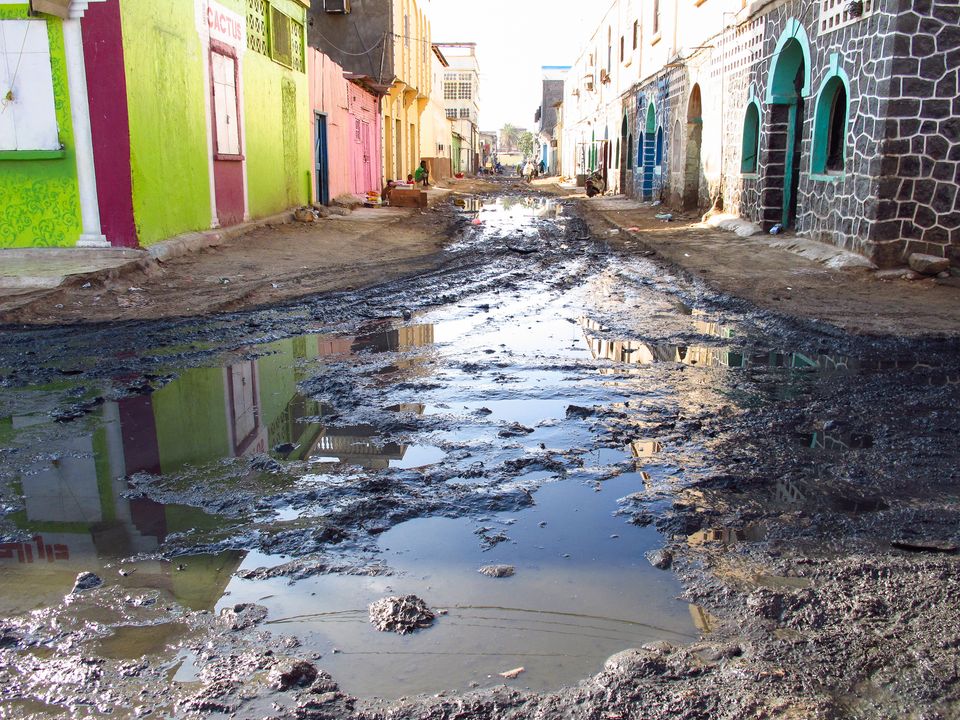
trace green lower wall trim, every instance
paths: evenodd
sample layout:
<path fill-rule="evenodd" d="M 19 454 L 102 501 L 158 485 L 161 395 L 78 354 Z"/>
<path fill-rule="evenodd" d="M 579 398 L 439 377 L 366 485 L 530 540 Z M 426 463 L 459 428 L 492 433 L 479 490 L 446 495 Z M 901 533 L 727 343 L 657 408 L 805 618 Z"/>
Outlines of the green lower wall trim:
<path fill-rule="evenodd" d="M 46 20 L 49 42 L 56 117 L 62 149 L 56 159 L 29 157 L 18 151 L 15 158 L 5 158 L 0 176 L 0 196 L 4 199 L 0 206 L 0 247 L 67 247 L 75 245 L 82 231 L 68 83 L 61 20 L 47 15 Z M 29 5 L 0 5 L 0 20 L 29 19 Z"/>
<path fill-rule="evenodd" d="M 59 150 L 44 150 L 22 151 L 0 151 L 0 161 L 17 161 L 62 159 L 66 157 L 66 152 L 63 148 Z"/>

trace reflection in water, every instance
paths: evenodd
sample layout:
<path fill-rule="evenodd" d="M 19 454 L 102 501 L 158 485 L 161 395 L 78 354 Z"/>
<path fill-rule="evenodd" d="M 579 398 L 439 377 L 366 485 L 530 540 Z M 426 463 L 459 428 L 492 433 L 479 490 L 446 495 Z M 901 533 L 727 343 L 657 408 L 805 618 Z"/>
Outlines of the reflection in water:
<path fill-rule="evenodd" d="M 703 634 L 709 634 L 717 627 L 718 621 L 716 617 L 711 614 L 703 607 L 695 604 L 688 605 L 691 618 L 696 628 Z"/>
<path fill-rule="evenodd" d="M 835 451 L 845 451 L 869 448 L 873 446 L 873 438 L 870 434 L 854 432 L 847 430 L 822 430 L 800 435 L 801 445 L 814 450 Z"/>
<path fill-rule="evenodd" d="M 575 479 L 550 482 L 537 489 L 535 504 L 523 510 L 484 517 L 483 525 L 508 537 L 490 548 L 477 536 L 477 518 L 421 517 L 396 525 L 379 537 L 380 556 L 396 573 L 388 577 L 326 575 L 307 579 L 292 588 L 284 577 L 266 583 L 234 579 L 222 604 L 257 601 L 270 608 L 268 627 L 306 639 L 323 657 L 319 664 L 337 679 L 345 691 L 388 698 L 466 686 L 471 680 L 490 686 L 502 681 L 495 673 L 524 664 L 524 686 L 542 689 L 554 688 L 599 670 L 612 653 L 659 639 L 681 644 L 695 637 L 685 605 L 675 599 L 681 590 L 676 576 L 654 569 L 643 553 L 660 546 L 661 538 L 655 528 L 629 525 L 613 514 L 618 498 L 639 488 L 637 474 L 629 473 L 605 481 L 599 489 Z M 385 594 L 409 594 L 421 596 L 433 607 L 447 610 L 430 629 L 410 637 L 378 632 L 369 624 L 367 605 Z M 477 572 L 482 565 L 509 564 L 517 569 L 513 577 L 494 579 Z M 550 479 L 550 473 L 542 471 L 517 478 L 518 482 Z M 251 555 L 245 566 L 256 567 L 269 559 Z"/>
<path fill-rule="evenodd" d="M 631 452 L 634 458 L 649 458 L 661 452 L 663 448 L 662 443 L 655 440 L 638 440 L 631 442 L 630 446 Z"/>
<path fill-rule="evenodd" d="M 773 485 L 773 498 L 779 503 L 790 506 L 805 506 L 826 507 L 839 512 L 853 513 L 874 512 L 888 508 L 888 504 L 882 498 L 865 494 L 853 484 L 827 478 L 818 478 L 814 480 L 801 480 L 781 479 Z"/>
<path fill-rule="evenodd" d="M 183 371 L 177 379 L 151 394 L 106 401 L 100 408 L 94 430 L 65 439 L 16 475 L 25 508 L 12 516 L 18 527 L 30 533 L 30 540 L 0 543 L 0 563 L 8 590 L 1 595 L 0 610 L 13 613 L 51 602 L 68 591 L 78 571 L 95 569 L 121 558 L 157 553 L 169 535 L 193 529 L 213 530 L 224 522 L 193 507 L 163 504 L 129 495 L 128 477 L 140 473 L 167 474 L 226 458 L 272 452 L 276 457 L 295 460 L 314 456 L 370 468 L 384 468 L 393 463 L 408 467 L 437 461 L 436 449 L 418 448 L 404 465 L 407 445 L 377 443 L 374 426 L 327 427 L 321 422 L 331 409 L 298 393 L 298 384 L 305 376 L 304 363 L 343 353 L 397 351 L 432 343 L 433 326 L 425 325 L 366 332 L 351 338 L 309 335 L 267 344 L 258 358 L 241 360 L 219 368 L 196 368 Z M 191 569 L 171 572 L 170 563 L 155 562 L 137 569 L 136 586 L 166 588 L 191 607 L 210 608 L 243 556 L 240 552 L 188 562 Z M 11 436 L 39 422 L 37 415 L 0 417 Z M 13 576 L 30 570 L 30 581 L 19 584 L 8 582 Z M 421 413 L 424 406 L 410 403 L 402 410 Z"/>
<path fill-rule="evenodd" d="M 687 541 L 689 545 L 696 546 L 716 543 L 724 545 L 731 545 L 743 542 L 754 542 L 762 540 L 766 537 L 766 528 L 761 525 L 753 525 L 740 528 L 727 528 L 711 529 L 698 531 L 688 536 Z"/>

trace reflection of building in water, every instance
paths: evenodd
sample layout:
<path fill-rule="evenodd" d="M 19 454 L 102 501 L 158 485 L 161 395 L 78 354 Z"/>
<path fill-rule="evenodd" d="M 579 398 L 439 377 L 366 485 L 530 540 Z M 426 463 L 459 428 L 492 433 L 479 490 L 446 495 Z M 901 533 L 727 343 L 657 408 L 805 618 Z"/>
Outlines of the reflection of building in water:
<path fill-rule="evenodd" d="M 581 318 L 585 339 L 594 359 L 603 359 L 631 365 L 648 365 L 656 363 L 671 362 L 702 367 L 713 367 L 744 368 L 751 367 L 784 368 L 802 370 L 817 370 L 823 372 L 848 372 L 862 369 L 862 364 L 847 357 L 826 355 L 808 355 L 801 353 L 758 352 L 752 353 L 715 347 L 654 344 L 635 340 L 607 339 L 598 334 L 605 330 L 600 324 L 589 318 Z M 721 337 L 732 337 L 733 330 L 719 324 L 695 321 L 699 330 L 704 333 Z"/>
<path fill-rule="evenodd" d="M 661 452 L 663 447 L 659 441 L 653 440 L 637 440 L 630 443 L 631 452 L 634 458 L 649 458 Z"/>
<path fill-rule="evenodd" d="M 698 605 L 692 604 L 688 605 L 692 621 L 697 629 L 704 634 L 709 634 L 717 627 L 717 621 L 716 617 L 712 615 L 705 609 Z"/>
<path fill-rule="evenodd" d="M 315 459 L 320 460 L 328 458 L 340 463 L 355 465 L 370 469 L 383 469 L 389 467 L 390 460 L 401 460 L 404 456 L 408 446 L 394 443 L 381 444 L 375 443 L 376 429 L 370 426 L 327 428 L 317 437 L 309 454 Z"/>
<path fill-rule="evenodd" d="M 752 542 L 764 539 L 766 535 L 766 529 L 759 524 L 742 528 L 723 528 L 698 531 L 688 536 L 687 540 L 689 545 L 695 546 L 713 543 L 728 545 L 744 542 Z"/>
<path fill-rule="evenodd" d="M 215 528 L 220 522 L 195 508 L 157 503 L 147 499 L 126 497 L 129 487 L 125 477 L 143 468 L 141 462 L 151 460 L 148 453 L 137 453 L 123 433 L 120 403 L 106 403 L 103 410 L 103 424 L 92 433 L 63 441 L 52 456 L 46 454 L 17 476 L 25 508 L 12 516 L 18 527 L 30 533 L 29 541 L 0 543 L 0 566 L 4 580 L 4 591 L 0 595 L 0 612 L 19 613 L 56 601 L 69 591 L 78 572 L 91 570 L 99 573 L 105 564 L 131 555 L 156 553 L 169 535 L 195 528 Z M 197 561 L 191 573 L 171 571 L 170 563 L 155 561 L 137 563 L 136 588 L 153 588 L 166 591 L 171 598 L 196 609 L 212 608 L 244 555 L 232 552 Z M 22 426 L 19 418 L 13 417 L 13 427 Z"/>
<path fill-rule="evenodd" d="M 705 320 L 707 314 L 704 310 L 693 309 L 691 313 L 693 320 L 694 327 L 700 334 L 728 339 L 734 337 L 735 333 L 734 328 L 728 325 L 724 325 L 715 321 Z"/>
<path fill-rule="evenodd" d="M 384 329 L 358 334 L 351 342 L 350 349 L 354 352 L 377 352 L 400 351 L 434 344 L 434 326 L 430 324 L 415 325 Z"/>
<path fill-rule="evenodd" d="M 869 434 L 840 430 L 829 431 L 821 430 L 802 436 L 803 444 L 810 449 L 832 451 L 842 451 L 871 448 L 873 444 L 873 438 Z"/>

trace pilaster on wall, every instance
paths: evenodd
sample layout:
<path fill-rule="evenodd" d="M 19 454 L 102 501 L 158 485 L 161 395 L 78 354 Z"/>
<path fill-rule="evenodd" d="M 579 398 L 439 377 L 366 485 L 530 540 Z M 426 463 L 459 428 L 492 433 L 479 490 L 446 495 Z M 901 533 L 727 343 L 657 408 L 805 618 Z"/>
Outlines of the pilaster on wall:
<path fill-rule="evenodd" d="M 71 118 L 73 126 L 82 230 L 77 242 L 77 247 L 107 248 L 111 246 L 101 231 L 96 175 L 86 77 L 81 20 L 90 2 L 100 2 L 104 0 L 90 0 L 86 2 L 72 2 L 68 18 L 63 21 L 64 48 L 67 66 L 67 75 L 71 106 Z"/>

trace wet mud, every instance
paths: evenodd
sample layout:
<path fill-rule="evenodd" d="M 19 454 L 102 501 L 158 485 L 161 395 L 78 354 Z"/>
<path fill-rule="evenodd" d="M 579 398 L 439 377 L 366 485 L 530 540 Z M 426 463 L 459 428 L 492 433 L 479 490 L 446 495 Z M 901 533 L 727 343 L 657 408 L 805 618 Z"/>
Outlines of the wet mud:
<path fill-rule="evenodd" d="M 150 323 L 39 329 L 6 328 L 0 346 L 0 713 L 13 717 L 590 718 L 952 718 L 960 713 L 958 667 L 960 344 L 956 340 L 852 336 L 826 325 L 759 310 L 647 255 L 610 247 L 571 200 L 511 194 L 462 199 L 443 208 L 452 239 L 436 269 L 425 274 L 250 312 Z"/>

